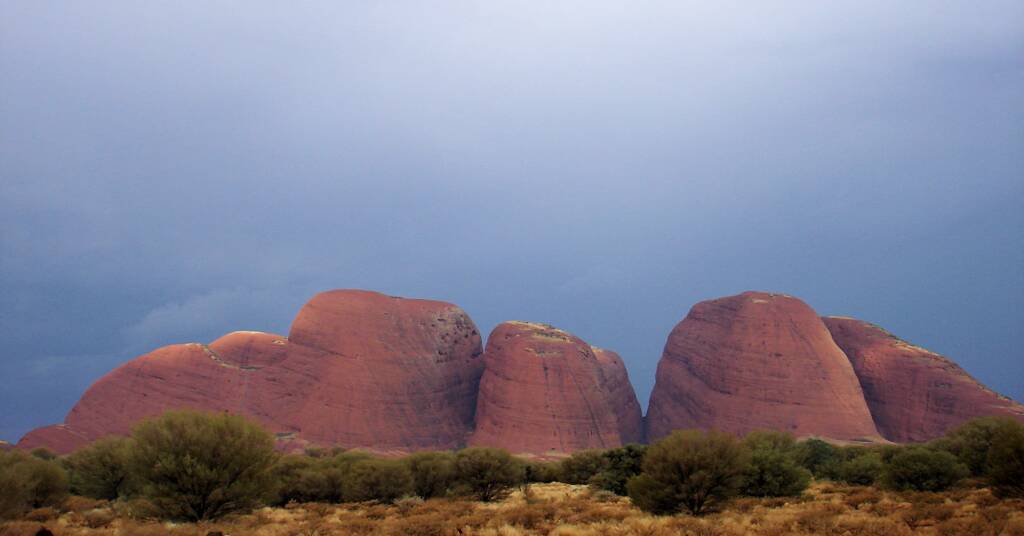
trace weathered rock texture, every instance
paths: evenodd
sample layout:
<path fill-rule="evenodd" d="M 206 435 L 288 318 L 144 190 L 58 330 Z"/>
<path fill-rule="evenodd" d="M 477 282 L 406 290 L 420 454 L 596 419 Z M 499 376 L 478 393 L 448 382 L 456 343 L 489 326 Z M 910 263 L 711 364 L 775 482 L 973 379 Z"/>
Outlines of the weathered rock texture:
<path fill-rule="evenodd" d="M 463 445 L 472 427 L 478 385 L 483 366 L 481 338 L 472 320 L 458 307 L 445 302 L 397 298 L 373 292 L 346 290 L 320 293 L 301 309 L 291 327 L 287 360 L 267 371 L 263 411 L 274 412 L 282 426 L 310 442 L 385 450 L 445 449 Z"/>
<path fill-rule="evenodd" d="M 101 378 L 90 387 L 66 417 L 64 423 L 35 430 L 26 435 L 17 445 L 22 448 L 45 445 L 60 453 L 68 452 L 105 435 L 130 433 L 132 426 L 144 418 L 158 415 L 170 409 L 194 409 L 228 412 L 253 416 L 272 429 L 277 428 L 270 416 L 253 410 L 261 389 L 259 372 L 266 364 L 281 359 L 285 352 L 286 340 L 278 335 L 254 332 L 237 332 L 223 336 L 209 346 L 195 343 L 166 346 L 127 362 Z"/>
<path fill-rule="evenodd" d="M 555 456 L 586 448 L 607 448 L 641 440 L 642 426 L 641 412 L 621 359 L 614 353 L 595 349 L 577 337 L 548 325 L 523 322 L 505 322 L 496 327 L 489 336 L 485 353 L 485 371 L 481 379 L 476 418 L 476 429 L 471 440 L 474 445 L 501 447 L 513 452 Z"/>
<path fill-rule="evenodd" d="M 698 303 L 671 332 L 658 368 L 647 419 L 648 440 L 655 440 L 675 430 L 688 428 L 715 429 L 741 434 L 760 429 L 786 430 L 798 436 L 819 436 L 838 440 L 867 441 L 880 439 L 850 362 L 833 341 L 827 329 L 815 312 L 800 300 L 786 295 L 757 292 L 747 292 L 739 295 Z"/>
<path fill-rule="evenodd" d="M 207 345 L 195 343 L 168 346 L 131 360 L 103 377 L 87 390 L 62 424 L 34 430 L 22 438 L 18 447 L 48 446 L 63 454 L 108 434 L 127 434 L 136 422 L 171 409 L 187 408 L 241 414 L 254 417 L 277 435 L 283 446 L 298 448 L 309 443 L 401 451 L 429 448 L 451 448 L 463 445 L 472 428 L 477 389 L 482 369 L 482 348 L 479 334 L 471 319 L 458 307 L 444 302 L 395 298 L 367 291 L 341 290 L 319 294 L 304 306 L 293 323 L 289 338 L 261 332 L 233 332 Z"/>
<path fill-rule="evenodd" d="M 835 341 L 849 358 L 858 377 L 878 429 L 886 439 L 897 442 L 927 441 L 942 436 L 945 432 L 971 418 L 993 415 L 1011 416 L 1024 421 L 1024 406 L 994 392 L 978 382 L 952 361 L 942 356 L 899 339 L 883 329 L 870 323 L 844 317 L 824 317 L 824 321 Z"/>

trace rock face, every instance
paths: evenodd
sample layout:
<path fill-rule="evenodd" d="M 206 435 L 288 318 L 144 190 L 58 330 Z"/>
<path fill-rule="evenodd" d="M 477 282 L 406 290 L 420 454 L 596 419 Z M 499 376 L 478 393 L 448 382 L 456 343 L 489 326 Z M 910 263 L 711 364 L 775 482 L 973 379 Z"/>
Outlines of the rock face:
<path fill-rule="evenodd" d="M 1012 416 L 1024 422 L 1024 406 L 988 389 L 947 358 L 903 341 L 879 327 L 863 321 L 840 317 L 825 317 L 824 321 L 835 341 L 849 358 L 858 377 L 878 429 L 886 439 L 897 442 L 927 441 L 942 436 L 945 432 L 971 418 L 993 415 Z"/>
<path fill-rule="evenodd" d="M 59 453 L 69 452 L 91 441 L 110 434 L 127 435 L 135 423 L 168 410 L 186 408 L 246 414 L 255 417 L 271 429 L 277 428 L 270 416 L 254 411 L 261 389 L 259 371 L 268 364 L 283 357 L 288 341 L 277 335 L 255 332 L 236 332 L 224 336 L 208 346 L 196 343 L 166 346 L 132 360 L 104 376 L 90 387 L 65 418 L 66 423 L 34 430 L 17 443 L 20 448 L 27 448 L 31 445 L 45 445 Z"/>
<path fill-rule="evenodd" d="M 648 440 L 655 440 L 679 428 L 717 429 L 741 435 L 756 429 L 786 430 L 798 436 L 819 436 L 838 440 L 867 441 L 880 439 L 850 362 L 833 341 L 827 329 L 815 312 L 800 300 L 786 295 L 757 292 L 747 292 L 739 295 L 698 303 L 671 332 L 658 368 L 647 419 Z"/>
<path fill-rule="evenodd" d="M 289 338 L 261 332 L 234 332 L 207 345 L 195 343 L 166 346 L 125 363 L 93 384 L 65 418 L 65 423 L 33 430 L 18 442 L 20 449 L 45 445 L 63 454 L 108 434 L 127 434 L 136 422 L 171 409 L 188 408 L 252 416 L 277 435 L 282 446 L 299 448 L 308 443 L 402 451 L 453 448 L 463 445 L 472 428 L 477 389 L 482 369 L 482 349 L 479 333 L 470 318 L 458 307 L 444 302 L 395 298 L 367 291 L 341 290 L 318 294 L 303 307 L 293 324 Z"/>
<path fill-rule="evenodd" d="M 640 408 L 620 358 L 614 353 L 595 349 L 577 337 L 548 325 L 523 322 L 505 322 L 496 327 L 489 336 L 484 360 L 485 364 L 477 406 L 476 429 L 470 441 L 472 445 L 502 447 L 512 452 L 555 456 L 586 448 L 607 448 L 641 440 L 642 422 Z"/>
<path fill-rule="evenodd" d="M 277 416 L 284 429 L 293 431 L 310 442 L 390 450 L 445 449 L 463 445 L 472 427 L 478 385 L 483 365 L 480 334 L 471 319 L 459 307 L 445 302 L 396 298 L 373 292 L 346 290 L 320 293 L 300 310 L 291 327 L 287 359 L 269 370 L 265 376 L 267 392 L 260 410 Z"/>

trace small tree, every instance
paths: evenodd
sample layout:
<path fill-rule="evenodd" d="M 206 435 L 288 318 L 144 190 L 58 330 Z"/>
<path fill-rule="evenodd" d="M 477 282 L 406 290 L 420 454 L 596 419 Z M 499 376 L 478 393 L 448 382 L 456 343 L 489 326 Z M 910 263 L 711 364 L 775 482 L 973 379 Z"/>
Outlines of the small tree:
<path fill-rule="evenodd" d="M 881 476 L 884 466 L 881 456 L 876 452 L 859 448 L 849 453 L 850 457 L 838 465 L 837 474 L 839 480 L 852 484 L 861 485 L 873 485 Z"/>
<path fill-rule="evenodd" d="M 65 471 L 55 462 L 35 457 L 18 450 L 0 451 L 0 518 L 9 518 L 16 517 L 31 509 L 46 506 L 56 506 L 68 495 L 68 481 Z"/>
<path fill-rule="evenodd" d="M 624 446 L 607 450 L 604 454 L 606 461 L 606 468 L 590 479 L 590 484 L 595 487 L 609 491 L 619 495 L 627 495 L 626 485 L 629 479 L 641 473 L 643 457 L 646 450 L 644 445 L 630 444 Z"/>
<path fill-rule="evenodd" d="M 307 455 L 298 455 L 293 454 L 280 457 L 270 470 L 270 479 L 274 484 L 274 492 L 270 502 L 278 506 L 293 502 L 309 502 L 322 501 L 327 487 L 326 480 L 320 470 L 320 465 L 316 459 Z"/>
<path fill-rule="evenodd" d="M 375 501 L 390 503 L 399 498 L 411 494 L 413 487 L 413 479 L 407 466 L 398 460 L 375 459 L 367 459 L 355 463 L 344 485 L 344 496 L 347 501 Z"/>
<path fill-rule="evenodd" d="M 813 438 L 802 441 L 797 445 L 795 455 L 799 464 L 810 471 L 816 477 L 835 478 L 839 464 L 842 460 L 838 448 L 820 439 Z"/>
<path fill-rule="evenodd" d="M 570 457 L 563 459 L 560 463 L 560 470 L 559 481 L 571 484 L 587 484 L 591 478 L 607 468 L 607 461 L 602 450 L 590 449 L 575 452 Z"/>
<path fill-rule="evenodd" d="M 98 440 L 66 457 L 63 461 L 69 473 L 72 493 L 98 499 L 113 500 L 125 493 L 128 483 L 128 462 L 132 443 L 127 437 L 111 436 Z"/>
<path fill-rule="evenodd" d="M 744 482 L 742 492 L 746 495 L 763 497 L 768 496 L 787 496 L 800 494 L 810 484 L 811 472 L 797 464 L 796 440 L 788 433 L 771 431 L 758 431 L 748 434 L 742 443 L 751 452 L 751 462 L 744 474 Z"/>
<path fill-rule="evenodd" d="M 987 478 L 995 493 L 1001 497 L 1024 497 L 1024 425 L 1015 423 L 1003 426 L 993 435 L 991 446 L 987 455 L 986 472 Z"/>
<path fill-rule="evenodd" d="M 413 482 L 413 489 L 415 494 L 423 498 L 444 497 L 455 481 L 455 455 L 448 452 L 421 452 L 412 454 L 403 459 L 412 474 Z"/>
<path fill-rule="evenodd" d="M 1009 417 L 982 417 L 971 420 L 948 432 L 944 438 L 938 442 L 939 446 L 949 451 L 968 467 L 972 476 L 985 476 L 987 472 L 988 454 L 994 438 L 1001 430 L 1022 426 L 1020 423 Z"/>
<path fill-rule="evenodd" d="M 958 461 L 956 457 L 949 452 L 931 449 L 923 446 L 902 447 L 885 465 L 882 476 L 882 480 L 886 487 L 899 490 L 942 491 L 948 488 L 969 474 L 967 467 Z"/>
<path fill-rule="evenodd" d="M 643 473 L 629 480 L 627 490 L 634 503 L 643 510 L 658 514 L 672 514 L 684 508 L 694 515 L 699 515 L 712 506 L 737 494 L 742 483 L 742 477 L 749 464 L 749 454 L 733 435 L 715 432 L 691 431 L 677 431 L 649 447 L 643 460 Z"/>
<path fill-rule="evenodd" d="M 202 413 L 193 411 L 170 411 L 159 417 L 144 421 L 135 428 L 133 435 L 134 446 L 129 463 L 132 472 L 138 479 L 142 496 L 152 502 L 160 515 L 171 519 L 207 520 L 233 512 L 247 510 L 257 504 L 269 488 L 269 469 L 276 460 L 273 437 L 258 425 L 238 416 Z"/>
<path fill-rule="evenodd" d="M 525 465 L 513 457 L 506 451 L 501 449 L 484 447 L 473 447 L 462 450 L 456 455 L 455 466 L 456 479 L 458 487 L 482 501 L 491 501 L 502 497 L 513 487 L 525 480 Z"/>

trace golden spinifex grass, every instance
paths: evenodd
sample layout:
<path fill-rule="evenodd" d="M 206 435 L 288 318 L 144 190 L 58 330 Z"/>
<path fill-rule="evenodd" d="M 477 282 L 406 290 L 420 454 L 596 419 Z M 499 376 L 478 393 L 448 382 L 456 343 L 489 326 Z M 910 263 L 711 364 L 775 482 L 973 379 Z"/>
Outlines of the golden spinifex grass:
<path fill-rule="evenodd" d="M 960 488 L 940 493 L 883 491 L 873 488 L 817 482 L 798 498 L 738 498 L 724 505 L 722 509 L 699 518 L 684 515 L 652 516 L 632 506 L 630 499 L 580 486 L 557 483 L 532 485 L 498 502 L 486 503 L 460 499 L 400 500 L 395 504 L 350 503 L 337 505 L 313 503 L 259 509 L 250 514 L 227 517 L 214 523 L 168 523 L 133 516 L 132 504 L 84 500 L 73 497 L 60 509 L 40 509 L 19 520 L 0 524 L 0 535 L 32 535 L 43 524 L 59 535 L 158 535 L 203 536 L 214 530 L 235 536 L 337 535 L 454 535 L 511 536 L 544 535 L 570 536 L 767 535 L 886 535 L 919 534 L 951 535 L 1024 534 L 1024 499 L 998 499 L 987 489 Z"/>

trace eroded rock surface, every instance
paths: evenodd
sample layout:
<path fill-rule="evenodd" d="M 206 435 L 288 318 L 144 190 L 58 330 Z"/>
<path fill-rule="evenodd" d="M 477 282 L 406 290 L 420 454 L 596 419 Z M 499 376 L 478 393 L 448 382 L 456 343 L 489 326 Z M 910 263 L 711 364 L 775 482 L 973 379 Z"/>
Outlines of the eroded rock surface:
<path fill-rule="evenodd" d="M 670 334 L 657 370 L 656 382 L 651 398 L 647 420 L 648 440 L 655 440 L 675 430 L 688 428 L 715 429 L 741 434 L 760 429 L 784 430 L 799 436 L 818 436 L 845 441 L 870 441 L 880 439 L 852 366 L 815 312 L 799 299 L 785 295 L 760 292 L 746 292 L 739 295 L 697 303 Z"/>
<path fill-rule="evenodd" d="M 475 324 L 461 308 L 446 302 L 399 298 L 368 291 L 340 290 L 318 294 L 301 309 L 291 327 L 287 359 L 266 372 L 267 395 L 263 400 L 265 411 L 276 414 L 283 426 L 311 442 L 383 450 L 443 449 L 463 446 L 472 427 L 478 385 L 483 365 L 481 339 Z"/>
<path fill-rule="evenodd" d="M 927 441 L 942 436 L 945 432 L 971 418 L 993 415 L 1011 416 L 1024 421 L 1024 406 L 994 392 L 978 382 L 952 361 L 938 354 L 906 342 L 873 324 L 845 317 L 824 317 L 824 321 L 835 341 L 849 358 L 858 377 L 879 431 L 886 439 L 897 442 Z"/>
<path fill-rule="evenodd" d="M 608 448 L 640 440 L 642 424 L 640 409 L 621 360 L 615 353 L 595 349 L 579 338 L 559 329 L 543 324 L 523 322 L 505 322 L 496 327 L 489 336 L 485 356 L 485 370 L 481 381 L 476 418 L 476 429 L 470 442 L 475 445 L 501 447 L 513 452 L 555 456 L 587 448 Z"/>

